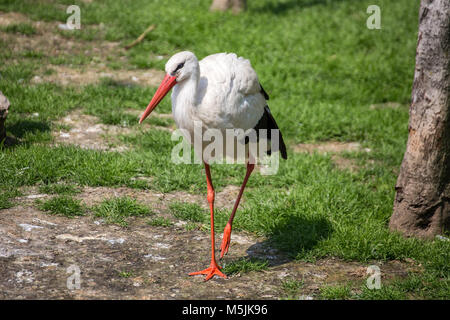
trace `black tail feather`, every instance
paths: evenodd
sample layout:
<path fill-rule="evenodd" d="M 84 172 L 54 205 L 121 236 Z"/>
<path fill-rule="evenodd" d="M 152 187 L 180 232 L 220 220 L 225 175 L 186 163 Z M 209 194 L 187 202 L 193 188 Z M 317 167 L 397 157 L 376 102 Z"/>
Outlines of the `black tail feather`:
<path fill-rule="evenodd" d="M 272 151 L 280 151 L 281 155 L 283 159 L 287 159 L 287 151 L 286 146 L 283 139 L 282 134 L 275 120 L 272 115 L 268 106 L 265 106 L 264 113 L 260 120 L 254 128 L 256 132 L 258 141 L 259 139 L 259 129 L 267 129 L 267 139 L 271 141 L 271 129 L 277 129 L 279 133 L 278 137 L 279 141 L 278 142 L 279 150 L 268 150 L 268 154 L 270 155 Z"/>

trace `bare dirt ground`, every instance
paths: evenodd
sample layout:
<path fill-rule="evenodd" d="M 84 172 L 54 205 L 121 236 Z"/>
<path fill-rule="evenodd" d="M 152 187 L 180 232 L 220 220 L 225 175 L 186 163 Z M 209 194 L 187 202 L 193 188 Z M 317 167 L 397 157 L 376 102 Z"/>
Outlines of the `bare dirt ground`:
<path fill-rule="evenodd" d="M 293 261 L 272 247 L 266 239 L 242 232 L 233 233 L 229 255 L 220 263 L 224 265 L 241 258 L 257 258 L 269 261 L 269 269 L 262 271 L 231 275 L 228 279 L 215 278 L 205 283 L 202 276 L 188 277 L 187 273 L 203 269 L 209 265 L 210 249 L 209 233 L 197 230 L 186 231 L 181 220 L 170 227 L 158 227 L 148 226 L 146 218 L 131 218 L 127 227 L 105 224 L 103 220 L 91 215 L 73 218 L 50 215 L 39 211 L 33 204 L 36 199 L 51 196 L 37 193 L 37 188 L 29 188 L 26 195 L 16 199 L 18 206 L 1 211 L 0 219 L 0 299 L 278 299 L 287 295 L 282 288 L 283 281 L 295 279 L 303 281 L 304 285 L 297 298 L 312 299 L 323 285 L 331 285 L 351 280 L 360 282 L 366 278 L 367 265 L 333 259 L 325 259 L 312 263 Z M 94 204 L 105 198 L 124 195 L 133 196 L 151 206 L 160 215 L 166 214 L 167 205 L 172 199 L 195 201 L 201 201 L 199 196 L 195 197 L 186 193 L 161 194 L 152 192 L 125 188 L 86 188 L 78 197 L 88 204 Z M 412 267 L 404 262 L 393 261 L 385 264 L 379 263 L 384 279 L 405 276 Z M 67 270 L 73 265 L 80 270 L 80 289 L 72 288 L 74 271 Z M 226 188 L 216 198 L 226 198 L 223 194 L 238 191 L 233 188 Z M 217 230 L 216 247 L 221 242 L 221 230 Z M 230 207 L 230 202 L 218 202 L 218 207 Z"/>
<path fill-rule="evenodd" d="M 120 134 L 128 134 L 139 131 L 144 132 L 148 130 L 153 129 L 168 131 L 173 131 L 175 127 L 165 127 L 152 125 L 147 122 L 140 125 L 138 129 L 133 129 L 129 127 L 124 127 L 113 125 L 102 124 L 100 120 L 94 116 L 83 114 L 81 110 L 77 109 L 69 113 L 64 117 L 55 122 L 62 127 L 56 131 L 52 132 L 56 145 L 65 144 L 70 144 L 82 147 L 80 148 L 112 151 L 116 151 L 120 152 L 129 149 L 116 138 Z M 136 123 L 139 118 L 140 113 L 134 110 L 129 112 L 136 116 Z M 155 112 L 151 116 L 165 118 L 166 114 L 159 114 Z"/>

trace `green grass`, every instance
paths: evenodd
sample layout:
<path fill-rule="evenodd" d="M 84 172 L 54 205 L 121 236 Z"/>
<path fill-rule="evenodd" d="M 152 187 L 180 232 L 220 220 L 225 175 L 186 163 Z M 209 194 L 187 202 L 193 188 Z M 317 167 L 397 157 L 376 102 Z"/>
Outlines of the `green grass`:
<path fill-rule="evenodd" d="M 102 113 L 100 116 L 101 121 L 106 124 L 112 125 L 116 125 L 124 127 L 135 125 L 138 123 L 138 117 L 133 115 L 119 112 L 112 110 L 108 113 Z"/>
<path fill-rule="evenodd" d="M 20 23 L 18 24 L 11 24 L 5 27 L 1 28 L 2 31 L 9 33 L 18 33 L 29 36 L 34 35 L 37 33 L 36 29 L 30 24 L 24 23 Z"/>
<path fill-rule="evenodd" d="M 119 277 L 124 278 L 129 278 L 135 275 L 134 274 L 132 271 L 131 271 L 118 271 L 118 273 Z"/>
<path fill-rule="evenodd" d="M 289 161 L 282 161 L 277 176 L 261 176 L 256 170 L 250 179 L 242 208 L 238 210 L 233 228 L 266 236 L 271 243 L 293 259 L 311 261 L 330 256 L 360 262 L 413 259 L 424 266 L 424 274 L 412 274 L 402 281 L 390 283 L 376 291 L 361 288 L 360 299 L 406 298 L 446 299 L 450 296 L 450 243 L 436 239 L 428 241 L 404 238 L 388 230 L 398 171 L 404 153 L 408 130 L 408 107 L 413 77 L 418 23 L 419 0 L 351 0 L 347 1 L 273 0 L 249 1 L 248 11 L 240 15 L 209 13 L 210 0 L 168 0 L 163 7 L 159 2 L 137 0 L 124 2 L 119 0 L 85 2 L 69 0 L 36 2 L 31 0 L 17 1 L 5 0 L 0 2 L 0 10 L 22 12 L 34 20 L 65 21 L 67 15 L 62 7 L 71 4 L 81 5 L 83 29 L 64 35 L 74 41 L 95 39 L 130 43 L 152 22 L 158 26 L 139 44 L 126 52 L 129 62 L 106 61 L 115 68 L 162 68 L 170 55 L 178 51 L 191 50 L 200 58 L 215 52 L 235 52 L 251 60 L 265 89 L 270 95 L 269 105 L 290 149 L 294 144 L 329 140 L 358 142 L 371 152 L 352 152 L 345 155 L 361 167 L 354 172 L 337 169 L 329 155 L 296 154 L 289 149 Z M 205 195 L 206 187 L 201 165 L 173 165 L 170 160 L 170 151 L 177 142 L 170 139 L 170 133 L 160 130 L 143 131 L 137 124 L 137 118 L 126 113 L 131 109 L 143 111 L 156 88 L 123 85 L 110 81 L 74 88 L 53 84 L 29 84 L 32 78 L 45 64 L 89 65 L 91 58 L 82 54 L 62 53 L 55 58 L 34 50 L 17 53 L 1 41 L 0 62 L 0 89 L 9 98 L 12 108 L 7 123 L 8 134 L 21 141 L 17 146 L 0 149 L 0 210 L 15 205 L 14 198 L 22 186 L 65 184 L 83 186 L 122 186 L 166 192 L 179 190 Z M 103 123 L 128 126 L 133 133 L 117 137 L 130 149 L 122 153 L 87 150 L 74 147 L 52 146 L 52 131 L 59 128 L 55 121 L 74 109 L 81 109 L 86 113 L 99 117 Z M 209 228 L 209 212 L 196 205 L 176 203 L 170 209 L 173 215 L 190 223 L 188 229 Z M 230 184 L 240 185 L 245 173 L 245 167 L 214 165 L 212 169 L 212 178 L 217 191 Z M 111 222 L 126 223 L 129 200 L 122 204 L 103 203 L 96 210 Z M 382 15 L 382 30 L 366 29 L 367 7 L 372 4 L 380 5 Z M 216 231 L 221 231 L 231 210 L 218 210 L 216 214 Z M 166 97 L 155 112 L 171 113 L 170 98 Z M 155 125 L 168 126 L 174 122 L 150 117 L 149 122 Z M 400 103 L 400 108 L 369 108 L 387 102 Z M 330 298 L 339 296 L 340 287 L 322 290 Z M 134 179 L 138 175 L 152 177 L 151 183 Z M 105 26 L 100 32 L 93 32 L 100 23 Z"/>
<path fill-rule="evenodd" d="M 243 258 L 228 263 L 223 267 L 222 272 L 228 275 L 231 275 L 239 273 L 246 273 L 254 271 L 262 271 L 268 269 L 268 262 L 267 260 Z"/>
<path fill-rule="evenodd" d="M 166 218 L 162 217 L 157 217 L 152 219 L 147 223 L 151 226 L 169 227 L 171 227 L 173 224 L 174 223 L 170 220 Z"/>
<path fill-rule="evenodd" d="M 352 297 L 351 291 L 351 287 L 347 285 L 338 285 L 336 286 L 325 286 L 320 288 L 320 293 L 319 295 L 321 299 L 332 300 L 342 300 L 347 299 Z"/>
<path fill-rule="evenodd" d="M 190 203 L 172 202 L 169 206 L 171 213 L 176 217 L 183 220 L 187 220 L 193 222 L 201 222 L 205 221 L 205 210 L 198 205 L 194 203 Z"/>
<path fill-rule="evenodd" d="M 152 117 L 149 119 L 149 123 L 153 125 L 167 127 L 168 127 L 175 123 L 170 119 L 154 117 Z"/>
<path fill-rule="evenodd" d="M 66 195 L 57 196 L 52 198 L 48 200 L 36 200 L 37 207 L 41 210 L 46 212 L 50 214 L 61 215 L 68 217 L 80 216 L 84 215 L 86 210 L 84 206 L 82 205 L 80 200 L 78 200 Z"/>
<path fill-rule="evenodd" d="M 144 205 L 139 203 L 135 200 L 131 198 L 125 196 L 121 197 L 108 199 L 103 200 L 100 204 L 93 207 L 92 209 L 94 212 L 95 216 L 104 218 L 106 222 L 118 224 L 124 226 L 128 225 L 127 218 L 133 216 L 146 216 L 154 214 L 148 207 Z"/>
<path fill-rule="evenodd" d="M 298 298 L 301 290 L 304 284 L 303 280 L 301 280 L 290 278 L 292 279 L 287 279 L 282 281 L 282 285 L 281 287 L 285 296 L 284 299 L 293 300 L 299 299 Z"/>
<path fill-rule="evenodd" d="M 75 185 L 68 184 L 62 183 L 55 183 L 51 184 L 39 185 L 39 191 L 40 193 L 53 194 L 62 194 L 73 195 L 81 192 L 80 188 L 79 188 Z"/>
<path fill-rule="evenodd" d="M 210 214 L 209 209 L 207 210 L 195 203 L 191 203 L 175 201 L 170 203 L 169 209 L 173 216 L 179 219 L 184 220 L 189 222 L 186 226 L 187 230 L 192 230 L 200 228 L 201 230 L 208 231 L 210 230 Z M 216 230 L 220 230 L 224 228 L 228 220 L 230 213 L 226 210 L 215 209 L 214 215 L 215 225 Z M 239 225 L 234 229 L 237 230 L 242 229 Z"/>
<path fill-rule="evenodd" d="M 15 197 L 19 196 L 20 194 L 21 193 L 17 190 L 3 190 L 1 191 L 0 192 L 0 210 L 10 208 L 14 206 L 13 199 Z"/>
<path fill-rule="evenodd" d="M 402 300 L 406 299 L 406 294 L 405 290 L 400 289 L 395 286 L 383 286 L 379 289 L 369 289 L 365 286 L 363 286 L 363 291 L 358 297 L 359 299 L 370 300 Z"/>
<path fill-rule="evenodd" d="M 203 225 L 199 225 L 198 223 L 194 223 L 194 222 L 189 221 L 184 225 L 184 229 L 187 231 L 191 231 L 198 230 L 207 231 Z"/>
<path fill-rule="evenodd" d="M 444 279 L 431 272 L 426 272 L 422 274 L 411 274 L 407 277 L 402 279 L 396 279 L 386 284 L 381 283 L 382 285 L 379 290 L 370 290 L 364 283 L 361 287 L 361 292 L 357 297 L 358 299 L 373 300 L 377 300 L 381 299 L 386 300 L 415 299 L 448 299 L 449 283 Z"/>

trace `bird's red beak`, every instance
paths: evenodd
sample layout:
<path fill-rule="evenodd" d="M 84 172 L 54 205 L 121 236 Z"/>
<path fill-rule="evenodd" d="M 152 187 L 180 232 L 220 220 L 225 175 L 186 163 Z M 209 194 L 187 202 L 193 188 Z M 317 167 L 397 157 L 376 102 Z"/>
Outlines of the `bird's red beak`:
<path fill-rule="evenodd" d="M 148 105 L 145 111 L 142 115 L 138 123 L 142 123 L 147 116 L 149 115 L 165 96 L 172 88 L 172 87 L 176 85 L 176 77 L 167 74 L 164 78 L 162 82 Z"/>

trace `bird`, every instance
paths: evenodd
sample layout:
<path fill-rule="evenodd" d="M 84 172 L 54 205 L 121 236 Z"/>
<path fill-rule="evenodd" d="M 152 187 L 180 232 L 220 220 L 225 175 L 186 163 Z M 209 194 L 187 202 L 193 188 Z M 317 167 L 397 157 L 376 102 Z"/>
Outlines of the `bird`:
<path fill-rule="evenodd" d="M 203 135 L 205 130 L 214 129 L 223 132 L 227 130 L 240 129 L 245 132 L 253 128 L 260 139 L 258 133 L 262 128 L 267 130 L 266 140 L 272 140 L 271 133 L 275 130 L 279 131 L 275 150 L 267 149 L 267 155 L 278 151 L 283 159 L 287 159 L 286 146 L 278 126 L 267 104 L 269 96 L 260 83 L 256 72 L 252 67 L 250 61 L 233 53 L 218 53 L 206 56 L 200 62 L 193 52 L 183 51 L 175 54 L 168 60 L 165 66 L 165 76 L 145 110 L 140 117 L 139 124 L 144 121 L 167 94 L 171 89 L 172 115 L 177 126 L 182 131 L 192 145 L 195 139 L 195 124 L 200 122 Z M 211 235 L 211 262 L 208 268 L 197 272 L 192 272 L 188 275 L 204 275 L 204 281 L 208 280 L 215 276 L 227 278 L 217 262 L 215 252 L 214 211 L 215 191 L 213 186 L 210 168 L 211 157 L 205 156 L 200 152 L 206 175 L 207 193 L 207 199 L 210 211 Z M 245 153 L 246 173 L 229 219 L 225 227 L 220 248 L 220 260 L 228 252 L 231 238 L 232 226 L 234 218 L 247 182 L 255 166 L 255 156 L 248 147 L 248 135 L 244 141 L 238 140 L 247 146 Z M 201 151 L 206 148 L 206 144 L 202 140 Z M 237 143 L 237 137 L 232 143 Z M 236 147 L 229 149 L 235 151 Z"/>

